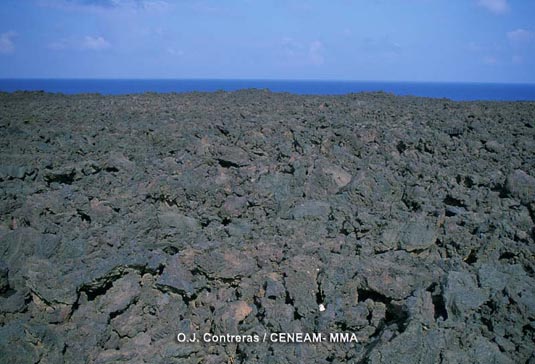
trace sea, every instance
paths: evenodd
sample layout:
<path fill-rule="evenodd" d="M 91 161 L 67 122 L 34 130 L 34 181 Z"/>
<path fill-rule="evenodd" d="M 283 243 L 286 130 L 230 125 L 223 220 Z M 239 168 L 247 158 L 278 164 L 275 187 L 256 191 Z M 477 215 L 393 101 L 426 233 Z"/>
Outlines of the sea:
<path fill-rule="evenodd" d="M 465 83 L 413 82 L 328 81 L 310 80 L 250 80 L 241 79 L 237 80 L 225 79 L 0 79 L 0 91 L 10 92 L 19 91 L 42 91 L 66 94 L 95 93 L 106 95 L 132 94 L 149 92 L 162 93 L 170 93 L 228 91 L 233 91 L 243 89 L 266 89 L 276 92 L 285 92 L 297 94 L 326 95 L 336 95 L 352 93 L 381 91 L 398 95 L 409 95 L 434 98 L 445 98 L 457 101 L 491 100 L 496 101 L 535 101 L 535 84 Z"/>

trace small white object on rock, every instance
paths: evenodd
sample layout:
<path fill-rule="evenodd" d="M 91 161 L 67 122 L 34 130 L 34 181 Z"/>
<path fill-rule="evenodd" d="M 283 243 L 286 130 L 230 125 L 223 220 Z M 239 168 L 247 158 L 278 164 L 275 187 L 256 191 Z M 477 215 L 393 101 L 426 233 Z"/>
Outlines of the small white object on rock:
<path fill-rule="evenodd" d="M 322 312 L 326 310 L 325 306 L 323 304 L 319 304 L 319 311 Z"/>

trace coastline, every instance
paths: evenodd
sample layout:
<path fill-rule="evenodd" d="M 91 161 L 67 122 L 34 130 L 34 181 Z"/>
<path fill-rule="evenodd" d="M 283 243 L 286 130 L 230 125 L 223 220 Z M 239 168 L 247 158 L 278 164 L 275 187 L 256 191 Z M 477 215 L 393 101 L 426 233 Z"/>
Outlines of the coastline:
<path fill-rule="evenodd" d="M 150 92 L 157 93 L 181 93 L 196 92 L 237 91 L 247 89 L 269 90 L 273 92 L 284 92 L 301 95 L 342 95 L 365 92 L 384 92 L 402 96 L 412 95 L 417 97 L 448 98 L 457 101 L 535 101 L 535 84 L 524 83 L 486 83 L 464 82 L 430 82 L 374 81 L 298 80 L 271 79 L 0 79 L 0 90 L 11 92 L 19 90 L 29 90 L 51 92 L 59 92 L 67 94 L 98 93 L 105 95 L 115 95 L 134 94 Z"/>

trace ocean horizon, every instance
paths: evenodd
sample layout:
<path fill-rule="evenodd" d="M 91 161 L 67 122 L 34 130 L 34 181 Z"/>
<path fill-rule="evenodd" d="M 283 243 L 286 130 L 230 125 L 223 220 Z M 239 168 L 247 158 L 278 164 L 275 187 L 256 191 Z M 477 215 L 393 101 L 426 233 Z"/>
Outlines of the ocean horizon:
<path fill-rule="evenodd" d="M 452 82 L 352 81 L 326 80 L 273 80 L 251 79 L 0 79 L 0 91 L 5 92 L 28 91 L 41 91 L 68 94 L 95 93 L 111 95 L 135 94 L 148 92 L 165 93 L 232 91 L 244 89 L 267 89 L 273 92 L 285 92 L 304 95 L 337 95 L 364 92 L 376 92 L 380 91 L 402 96 L 414 96 L 434 98 L 445 98 L 457 101 L 535 101 L 535 84 L 507 83 L 474 83 Z"/>

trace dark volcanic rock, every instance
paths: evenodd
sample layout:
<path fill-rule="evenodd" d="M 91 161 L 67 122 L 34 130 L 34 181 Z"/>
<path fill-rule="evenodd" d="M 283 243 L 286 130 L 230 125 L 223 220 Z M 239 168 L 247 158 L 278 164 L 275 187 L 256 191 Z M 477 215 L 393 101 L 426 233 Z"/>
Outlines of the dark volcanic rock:
<path fill-rule="evenodd" d="M 193 285 L 193 275 L 187 268 L 177 254 L 169 259 L 161 275 L 158 279 L 157 284 L 163 287 L 167 287 L 181 294 L 191 296 L 195 293 L 195 289 Z"/>
<path fill-rule="evenodd" d="M 522 203 L 526 204 L 530 203 L 535 202 L 535 178 L 529 175 L 525 172 L 521 170 L 515 170 L 512 174 L 508 176 L 506 183 L 506 188 L 508 193 L 513 197 L 519 199 Z"/>
<path fill-rule="evenodd" d="M 338 96 L 300 96 L 256 90 L 234 92 L 114 96 L 31 93 L 0 93 L 0 358 L 0 363 L 404 363 L 532 363 L 535 359 L 535 175 L 535 103 L 456 102 L 373 93 Z M 251 334 L 314 333 L 355 333 L 358 343 L 291 343 L 203 342 L 203 335 Z M 197 334 L 198 342 L 178 343 L 177 334 Z"/>
<path fill-rule="evenodd" d="M 6 291 L 9 287 L 8 274 L 8 267 L 4 261 L 0 259 L 0 293 L 2 293 Z"/>
<path fill-rule="evenodd" d="M 216 279 L 233 280 L 251 276 L 257 269 L 255 258 L 245 252 L 232 249 L 223 248 L 220 250 L 215 250 L 196 256 L 195 263 L 199 270 L 211 278 Z"/>

